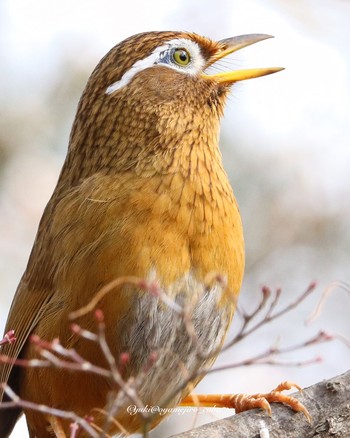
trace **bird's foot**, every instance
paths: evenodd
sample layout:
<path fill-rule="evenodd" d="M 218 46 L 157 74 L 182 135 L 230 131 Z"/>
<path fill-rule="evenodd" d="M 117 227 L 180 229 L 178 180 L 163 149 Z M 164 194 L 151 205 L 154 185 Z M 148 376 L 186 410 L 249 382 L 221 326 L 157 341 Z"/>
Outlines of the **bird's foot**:
<path fill-rule="evenodd" d="M 291 396 L 283 394 L 282 392 L 294 388 L 301 390 L 301 387 L 293 382 L 285 381 L 277 386 L 275 389 L 268 393 L 259 393 L 251 395 L 243 394 L 207 394 L 199 395 L 191 394 L 183 399 L 181 403 L 182 406 L 195 406 L 200 407 L 202 406 L 234 408 L 237 413 L 256 408 L 264 409 L 270 416 L 272 413 L 270 403 L 283 403 L 287 405 L 294 411 L 303 413 L 309 422 L 311 421 L 311 417 L 305 406 L 295 398 Z"/>

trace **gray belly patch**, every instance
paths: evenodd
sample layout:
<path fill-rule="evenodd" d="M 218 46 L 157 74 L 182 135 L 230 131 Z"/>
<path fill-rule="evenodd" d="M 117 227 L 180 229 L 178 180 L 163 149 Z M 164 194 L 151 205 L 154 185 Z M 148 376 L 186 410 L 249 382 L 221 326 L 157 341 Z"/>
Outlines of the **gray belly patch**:
<path fill-rule="evenodd" d="M 222 342 L 230 322 L 231 308 L 219 304 L 223 291 L 221 285 L 216 285 L 210 290 L 206 290 L 203 284 L 197 282 L 190 274 L 174 284 L 166 293 L 172 298 L 174 305 L 167 304 L 159 297 L 154 296 L 146 292 L 138 296 L 130 315 L 128 315 L 129 326 L 128 330 L 123 331 L 123 350 L 128 352 L 130 356 L 130 374 L 136 376 L 144 370 L 151 355 L 156 355 L 156 361 L 149 367 L 139 388 L 139 395 L 144 404 L 160 404 L 162 400 L 166 401 L 169 396 L 194 370 L 211 363 L 214 359 L 213 355 L 217 350 Z M 182 394 L 178 394 L 171 404 L 177 404 L 180 400 Z M 134 320 L 130 328 L 130 317 Z M 177 311 L 184 308 L 184 312 Z"/>

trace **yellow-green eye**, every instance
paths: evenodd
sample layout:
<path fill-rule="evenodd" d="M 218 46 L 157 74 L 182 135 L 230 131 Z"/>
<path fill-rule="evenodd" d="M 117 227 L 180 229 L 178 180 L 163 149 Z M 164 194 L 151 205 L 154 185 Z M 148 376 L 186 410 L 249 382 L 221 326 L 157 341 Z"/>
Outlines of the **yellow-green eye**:
<path fill-rule="evenodd" d="M 189 52 L 185 49 L 182 48 L 174 50 L 173 55 L 173 59 L 175 62 L 177 64 L 181 66 L 186 66 L 190 63 L 191 59 Z"/>

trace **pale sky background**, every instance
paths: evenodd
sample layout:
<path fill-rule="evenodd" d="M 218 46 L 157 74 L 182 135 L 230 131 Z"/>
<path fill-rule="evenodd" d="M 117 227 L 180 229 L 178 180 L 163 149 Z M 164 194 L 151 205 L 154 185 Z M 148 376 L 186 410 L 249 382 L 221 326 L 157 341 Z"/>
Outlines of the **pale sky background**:
<path fill-rule="evenodd" d="M 230 68 L 282 66 L 287 70 L 275 75 L 238 84 L 233 90 L 223 122 L 222 136 L 224 160 L 242 211 L 247 245 L 247 273 L 241 299 L 249 306 L 262 284 L 283 287 L 287 301 L 299 294 L 313 278 L 319 281 L 319 296 L 328 285 L 337 280 L 349 283 L 350 241 L 349 231 L 350 193 L 350 0 L 218 0 L 130 1 L 120 2 L 108 0 L 3 0 L 0 4 L 0 125 L 2 146 L 8 158 L 0 176 L 0 317 L 3 326 L 17 284 L 26 264 L 39 219 L 55 184 L 64 156 L 77 101 L 89 74 L 102 56 L 114 45 L 130 35 L 147 30 L 189 30 L 217 39 L 248 33 L 268 33 L 276 37 L 231 55 Z M 203 381 L 198 388 L 203 392 L 263 392 L 271 389 L 281 381 L 294 379 L 303 387 L 346 371 L 350 363 L 350 351 L 337 341 L 324 347 L 299 353 L 297 359 L 323 355 L 323 364 L 300 368 L 279 368 L 257 367 L 214 374 Z M 279 335 L 285 344 L 294 343 L 322 329 L 348 336 L 350 331 L 349 315 L 350 297 L 338 289 L 328 302 L 326 311 L 310 328 L 302 325 L 317 301 L 317 296 L 284 321 L 284 325 L 268 327 L 260 336 L 219 359 L 219 363 L 231 363 L 273 344 Z M 175 416 L 151 436 L 163 437 L 192 426 L 192 419 Z M 197 424 L 230 414 L 216 411 L 206 417 L 200 413 Z M 76 78 L 71 106 L 60 97 L 70 92 L 74 74 Z M 24 421 L 12 435 L 17 438 L 26 436 Z M 265 196 L 276 200 L 258 211 L 256 205 L 264 205 Z M 261 243 L 258 251 L 256 241 Z"/>

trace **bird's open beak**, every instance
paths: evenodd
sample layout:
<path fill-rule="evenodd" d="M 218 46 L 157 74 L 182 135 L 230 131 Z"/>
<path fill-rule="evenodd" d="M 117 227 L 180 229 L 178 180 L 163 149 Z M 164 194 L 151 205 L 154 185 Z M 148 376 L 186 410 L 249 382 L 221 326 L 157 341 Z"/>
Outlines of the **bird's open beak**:
<path fill-rule="evenodd" d="M 272 37 L 271 35 L 259 34 L 250 34 L 246 35 L 242 35 L 218 41 L 221 47 L 210 59 L 207 66 L 208 67 L 226 56 L 245 47 Z M 202 78 L 214 80 L 221 84 L 230 84 L 235 82 L 267 75 L 283 70 L 281 67 L 273 67 L 271 68 L 263 68 L 249 69 L 225 72 L 210 75 L 203 73 Z"/>

